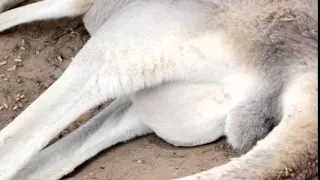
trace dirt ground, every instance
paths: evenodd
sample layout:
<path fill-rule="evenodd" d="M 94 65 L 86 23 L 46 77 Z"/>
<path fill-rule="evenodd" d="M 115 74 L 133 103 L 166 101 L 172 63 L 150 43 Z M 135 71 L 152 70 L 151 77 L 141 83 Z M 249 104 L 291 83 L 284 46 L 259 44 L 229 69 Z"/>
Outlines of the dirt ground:
<path fill-rule="evenodd" d="M 82 24 L 80 18 L 67 19 L 41 22 L 18 26 L 0 34 L 0 105 L 3 109 L 0 112 L 0 130 L 8 124 L 54 82 L 62 73 L 66 69 L 72 58 L 81 48 L 89 37 Z M 151 135 L 116 146 L 101 153 L 78 168 L 64 179 L 75 180 L 85 180 L 89 179 L 104 180 L 155 180 L 175 178 L 187 175 L 225 163 L 234 155 L 227 146 L 224 140 L 200 147 L 192 148 L 178 148 L 170 145 L 155 136 Z M 63 132 L 66 133 L 77 127 L 77 123 Z"/>

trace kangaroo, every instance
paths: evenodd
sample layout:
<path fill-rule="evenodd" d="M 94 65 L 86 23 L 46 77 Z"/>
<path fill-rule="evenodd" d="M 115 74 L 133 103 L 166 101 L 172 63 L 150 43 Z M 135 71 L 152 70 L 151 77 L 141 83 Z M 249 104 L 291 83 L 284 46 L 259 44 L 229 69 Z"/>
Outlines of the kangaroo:
<path fill-rule="evenodd" d="M 244 154 L 223 165 L 192 175 L 180 178 L 180 180 L 194 180 L 275 179 L 282 178 L 311 179 L 317 177 L 318 123 L 318 70 L 318 35 L 317 0 L 278 0 L 274 1 L 256 0 L 124 0 L 111 1 L 99 0 L 46 0 L 4 12 L 0 16 L 0 32 L 16 25 L 33 21 L 70 16 L 84 15 L 84 23 L 92 37 L 76 56 L 63 75 L 11 123 L 0 132 L 0 180 L 32 180 L 41 179 L 56 180 L 69 173 L 76 167 L 103 150 L 115 144 L 147 134 L 154 133 L 169 143 L 178 146 L 197 146 L 215 141 L 222 136 L 226 136 L 232 147 Z M 59 141 L 47 147 L 48 142 L 83 113 L 109 99 L 116 99 L 87 123 Z M 9 0 L 1 0 L 0 8 L 7 9 Z"/>

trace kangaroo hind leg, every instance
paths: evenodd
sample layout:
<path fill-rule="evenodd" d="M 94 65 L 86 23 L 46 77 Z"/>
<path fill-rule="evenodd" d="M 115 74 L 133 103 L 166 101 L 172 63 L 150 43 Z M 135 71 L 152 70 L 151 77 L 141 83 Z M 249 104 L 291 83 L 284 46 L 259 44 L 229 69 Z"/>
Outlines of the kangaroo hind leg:
<path fill-rule="evenodd" d="M 93 0 L 45 0 L 31 4 L 10 10 L 6 12 L 0 14 L 0 32 L 20 24 L 41 20 L 54 19 L 65 17 L 71 17 L 81 15 L 88 11 L 93 4 Z"/>
<path fill-rule="evenodd" d="M 25 168 L 16 175 L 13 179 L 18 180 L 33 180 L 37 179 L 56 180 L 69 173 L 76 167 L 103 150 L 117 143 L 129 140 L 135 137 L 144 135 L 152 132 L 140 120 L 138 115 L 135 110 L 133 105 L 128 97 L 124 97 L 115 100 L 115 101 L 90 120 L 90 121 L 61 140 L 43 150 L 25 166 Z"/>
<path fill-rule="evenodd" d="M 134 4 L 125 8 L 120 12 L 116 14 L 101 27 L 80 51 L 61 77 L 44 93 L 11 123 L 0 132 L 0 179 L 8 180 L 21 169 L 54 137 L 83 113 L 106 100 L 128 95 L 138 91 L 167 81 L 184 80 L 190 80 L 193 71 L 203 72 L 201 68 L 208 68 L 209 61 L 199 62 L 202 57 L 197 52 L 180 49 L 179 45 L 187 43 L 189 32 L 181 33 L 182 28 L 188 29 L 197 25 L 202 18 L 203 12 L 193 6 L 182 10 L 176 7 L 167 7 L 172 5 L 167 2 L 154 4 L 150 1 L 144 1 L 140 4 Z M 186 24 L 184 14 L 189 14 L 191 10 L 193 19 Z M 167 16 L 168 21 L 158 21 Z M 191 56 L 183 56 L 186 52 Z"/>
<path fill-rule="evenodd" d="M 223 165 L 185 178 L 181 178 L 181 180 L 194 180 L 198 179 L 205 180 L 222 180 L 245 179 L 277 179 L 284 175 L 289 175 L 287 170 L 292 170 L 296 173 L 294 179 L 312 179 L 317 177 L 317 163 L 309 163 L 312 162 L 317 162 L 318 140 L 318 119 L 317 76 L 313 74 L 305 74 L 293 79 L 290 84 L 286 87 L 282 97 L 283 117 L 280 123 L 263 140 L 259 141 L 255 147 L 246 154 Z"/>

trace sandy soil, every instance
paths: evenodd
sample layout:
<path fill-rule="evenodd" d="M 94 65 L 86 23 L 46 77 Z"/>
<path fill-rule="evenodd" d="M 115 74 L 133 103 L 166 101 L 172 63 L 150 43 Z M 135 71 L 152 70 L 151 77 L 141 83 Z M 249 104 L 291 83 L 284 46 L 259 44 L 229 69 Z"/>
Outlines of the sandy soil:
<path fill-rule="evenodd" d="M 82 24 L 80 18 L 74 19 L 67 19 L 34 23 L 19 26 L 0 34 L 0 63 L 6 61 L 6 65 L 0 65 L 0 106 L 8 105 L 8 107 L 0 110 L 0 130 L 9 123 L 31 103 L 55 81 L 67 67 L 70 62 L 72 57 L 79 51 L 89 37 Z M 228 161 L 230 157 L 234 157 L 234 153 L 230 151 L 224 140 L 200 147 L 192 148 L 178 148 L 170 145 L 155 136 L 151 135 L 146 137 L 141 138 L 116 146 L 101 153 L 78 168 L 64 179 L 77 180 L 85 180 L 89 179 L 104 180 L 129 180 L 134 179 L 151 180 L 176 178 L 179 177 L 217 166 Z M 86 116 L 81 121 L 71 126 L 62 133 L 65 134 L 78 127 L 78 125 L 86 121 Z"/>

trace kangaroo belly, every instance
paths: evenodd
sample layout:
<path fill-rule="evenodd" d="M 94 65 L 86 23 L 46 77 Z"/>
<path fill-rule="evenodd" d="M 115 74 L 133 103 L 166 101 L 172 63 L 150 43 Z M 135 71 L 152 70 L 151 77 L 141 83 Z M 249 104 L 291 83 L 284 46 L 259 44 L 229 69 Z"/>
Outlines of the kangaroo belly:
<path fill-rule="evenodd" d="M 228 77 L 217 83 L 175 83 L 163 84 L 156 87 L 143 90 L 132 95 L 132 99 L 135 107 L 144 123 L 148 126 L 159 136 L 168 142 L 178 146 L 192 146 L 199 145 L 211 142 L 221 137 L 224 133 L 225 118 L 229 111 L 240 101 L 244 98 L 250 84 L 250 78 L 245 75 L 237 74 Z"/>

